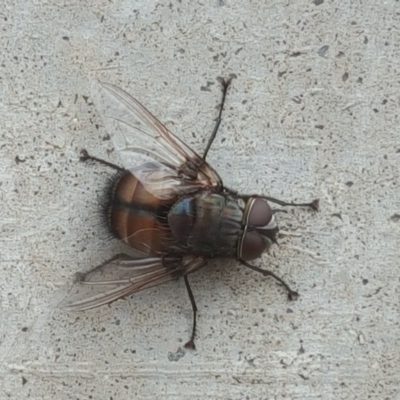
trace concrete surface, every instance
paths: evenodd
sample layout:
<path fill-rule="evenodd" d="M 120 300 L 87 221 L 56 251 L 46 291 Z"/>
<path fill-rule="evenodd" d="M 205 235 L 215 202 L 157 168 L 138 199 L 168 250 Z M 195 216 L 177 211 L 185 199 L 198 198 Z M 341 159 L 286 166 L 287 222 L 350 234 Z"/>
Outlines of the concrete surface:
<path fill-rule="evenodd" d="M 0 399 L 400 399 L 400 333 L 399 320 L 400 199 L 399 178 L 400 148 L 400 1 L 341 2 L 330 0 L 156 2 L 150 1 L 50 1 L 5 1 L 0 12 L 1 44 L 0 95 L 1 298 L 0 329 Z M 117 84 L 137 97 L 175 133 L 201 152 L 211 131 L 220 95 L 216 77 L 237 74 L 228 96 L 223 125 L 208 158 L 230 187 L 293 200 L 321 199 L 319 214 L 297 208 L 278 216 L 283 232 L 280 246 L 258 261 L 280 274 L 302 294 L 298 301 L 289 303 L 281 287 L 274 282 L 232 263 L 214 263 L 190 278 L 199 309 L 197 351 L 181 350 L 190 333 L 191 310 L 183 282 L 171 283 L 102 308 L 72 315 L 56 308 L 64 289 L 77 271 L 87 271 L 116 252 L 117 244 L 109 238 L 101 222 L 99 203 L 111 172 L 105 168 L 78 162 L 80 149 L 85 147 L 98 156 L 119 163 L 90 99 L 90 81 L 94 78 Z"/>

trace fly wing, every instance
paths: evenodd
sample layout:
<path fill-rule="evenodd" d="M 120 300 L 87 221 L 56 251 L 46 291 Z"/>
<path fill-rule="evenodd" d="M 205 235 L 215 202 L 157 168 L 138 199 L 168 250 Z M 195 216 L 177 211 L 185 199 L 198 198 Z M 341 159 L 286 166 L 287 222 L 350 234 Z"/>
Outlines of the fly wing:
<path fill-rule="evenodd" d="M 204 266 L 206 262 L 203 258 L 191 256 L 183 257 L 163 257 L 134 258 L 121 254 L 95 268 L 84 275 L 79 276 L 67 298 L 59 306 L 70 311 L 81 311 L 107 304 L 135 293 L 161 284 L 180 277 L 192 272 Z"/>
<path fill-rule="evenodd" d="M 168 129 L 141 104 L 127 93 L 121 89 L 111 84 L 95 82 L 92 87 L 92 93 L 95 104 L 102 117 L 103 121 L 116 149 L 119 153 L 126 169 L 131 170 L 133 166 L 138 164 L 140 156 L 144 162 L 156 162 L 162 165 L 164 170 L 168 170 L 168 174 L 176 179 L 187 180 L 201 187 L 222 187 L 222 181 L 216 171 L 188 146 L 171 133 Z M 151 187 L 151 177 L 146 176 L 143 183 L 149 182 Z M 190 174 L 184 174 L 189 170 Z"/>
<path fill-rule="evenodd" d="M 186 178 L 177 174 L 176 170 L 169 167 L 156 161 L 151 161 L 133 168 L 128 169 L 143 185 L 152 195 L 161 200 L 167 201 L 180 196 L 198 191 L 200 188 L 209 187 L 196 180 Z"/>

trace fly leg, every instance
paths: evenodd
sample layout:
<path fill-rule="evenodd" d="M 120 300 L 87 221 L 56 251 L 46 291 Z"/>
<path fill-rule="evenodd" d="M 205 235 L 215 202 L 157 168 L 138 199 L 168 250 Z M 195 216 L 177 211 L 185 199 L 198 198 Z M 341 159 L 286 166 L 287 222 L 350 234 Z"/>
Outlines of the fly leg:
<path fill-rule="evenodd" d="M 134 261 L 134 259 L 130 256 L 124 253 L 119 253 L 90 270 L 89 272 L 83 273 L 79 272 L 75 274 L 75 282 L 85 282 L 87 277 L 92 273 L 98 271 L 99 271 L 106 266 L 114 262 L 120 263 L 121 264 L 125 262 L 128 266 L 129 265 L 129 261 Z"/>
<path fill-rule="evenodd" d="M 107 166 L 114 169 L 119 171 L 123 171 L 125 169 L 117 165 L 101 159 L 91 155 L 84 149 L 82 149 L 81 152 L 80 161 L 84 162 L 88 160 L 91 160 Z"/>
<path fill-rule="evenodd" d="M 228 89 L 231 83 L 232 79 L 236 77 L 236 75 L 232 74 L 231 74 L 229 79 L 218 78 L 222 85 L 222 100 L 220 106 L 219 112 L 211 137 L 210 137 L 205 150 L 202 157 L 202 160 L 205 161 L 206 157 L 211 146 L 216 136 L 219 127 L 222 120 L 222 114 L 226 96 L 227 92 Z"/>
<path fill-rule="evenodd" d="M 185 283 L 191 304 L 193 312 L 193 316 L 192 333 L 190 339 L 184 346 L 185 348 L 192 349 L 194 350 L 195 348 L 194 340 L 195 336 L 196 328 L 197 308 L 193 294 L 186 274 L 184 278 Z"/>
<path fill-rule="evenodd" d="M 271 271 L 260 268 L 252 265 L 243 260 L 239 260 L 241 264 L 251 269 L 264 275 L 265 276 L 270 276 L 272 277 L 283 285 L 287 291 L 289 300 L 295 300 L 299 295 L 296 291 L 292 290 L 288 284 L 281 278 L 279 277 Z"/>
<path fill-rule="evenodd" d="M 282 206 L 298 206 L 309 207 L 314 210 L 318 212 L 319 206 L 319 199 L 316 199 L 309 203 L 299 203 L 287 202 L 267 196 L 263 196 L 261 197 L 271 202 L 273 202 Z"/>
<path fill-rule="evenodd" d="M 205 265 L 206 261 L 202 258 L 198 258 L 187 263 L 178 256 L 169 255 L 163 257 L 163 265 L 166 267 L 171 269 L 171 273 L 177 278 L 183 277 L 185 284 L 189 297 L 192 308 L 193 313 L 192 332 L 189 341 L 183 346 L 186 348 L 195 350 L 195 345 L 194 340 L 196 332 L 197 312 L 197 306 L 188 279 L 187 274 L 191 273 Z"/>
<path fill-rule="evenodd" d="M 239 197 L 243 198 L 247 200 L 253 197 L 256 198 L 261 198 L 280 205 L 283 206 L 296 206 L 309 207 L 317 212 L 319 208 L 319 199 L 316 199 L 309 203 L 302 203 L 286 202 L 269 196 L 253 195 L 246 195 L 248 194 L 242 195 L 238 193 L 238 192 L 234 190 L 224 186 L 224 191 L 230 194 L 235 197 Z"/>

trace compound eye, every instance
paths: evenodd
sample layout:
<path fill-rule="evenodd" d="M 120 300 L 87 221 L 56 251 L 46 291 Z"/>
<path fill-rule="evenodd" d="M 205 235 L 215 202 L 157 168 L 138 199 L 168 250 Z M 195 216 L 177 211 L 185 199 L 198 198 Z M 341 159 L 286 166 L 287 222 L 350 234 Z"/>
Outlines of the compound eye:
<path fill-rule="evenodd" d="M 243 238 L 242 245 L 241 253 L 240 257 L 244 260 L 247 261 L 253 260 L 261 256 L 265 249 L 266 249 L 266 245 L 263 239 L 259 234 L 251 232 L 246 232 Z"/>
<path fill-rule="evenodd" d="M 250 226 L 257 227 L 266 227 L 270 222 L 272 218 L 273 213 L 268 203 L 264 200 L 260 198 L 256 198 L 249 212 L 248 223 Z"/>

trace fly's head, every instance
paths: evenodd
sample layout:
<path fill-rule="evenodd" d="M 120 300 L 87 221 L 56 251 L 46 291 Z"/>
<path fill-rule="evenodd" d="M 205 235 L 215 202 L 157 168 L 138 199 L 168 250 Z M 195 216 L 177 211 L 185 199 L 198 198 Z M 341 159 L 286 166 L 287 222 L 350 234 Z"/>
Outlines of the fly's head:
<path fill-rule="evenodd" d="M 278 228 L 274 214 L 266 200 L 260 197 L 250 197 L 247 201 L 243 219 L 243 234 L 239 243 L 238 250 L 238 258 L 247 261 L 253 260 L 257 258 L 274 243 L 276 243 L 276 237 L 279 229 Z"/>

